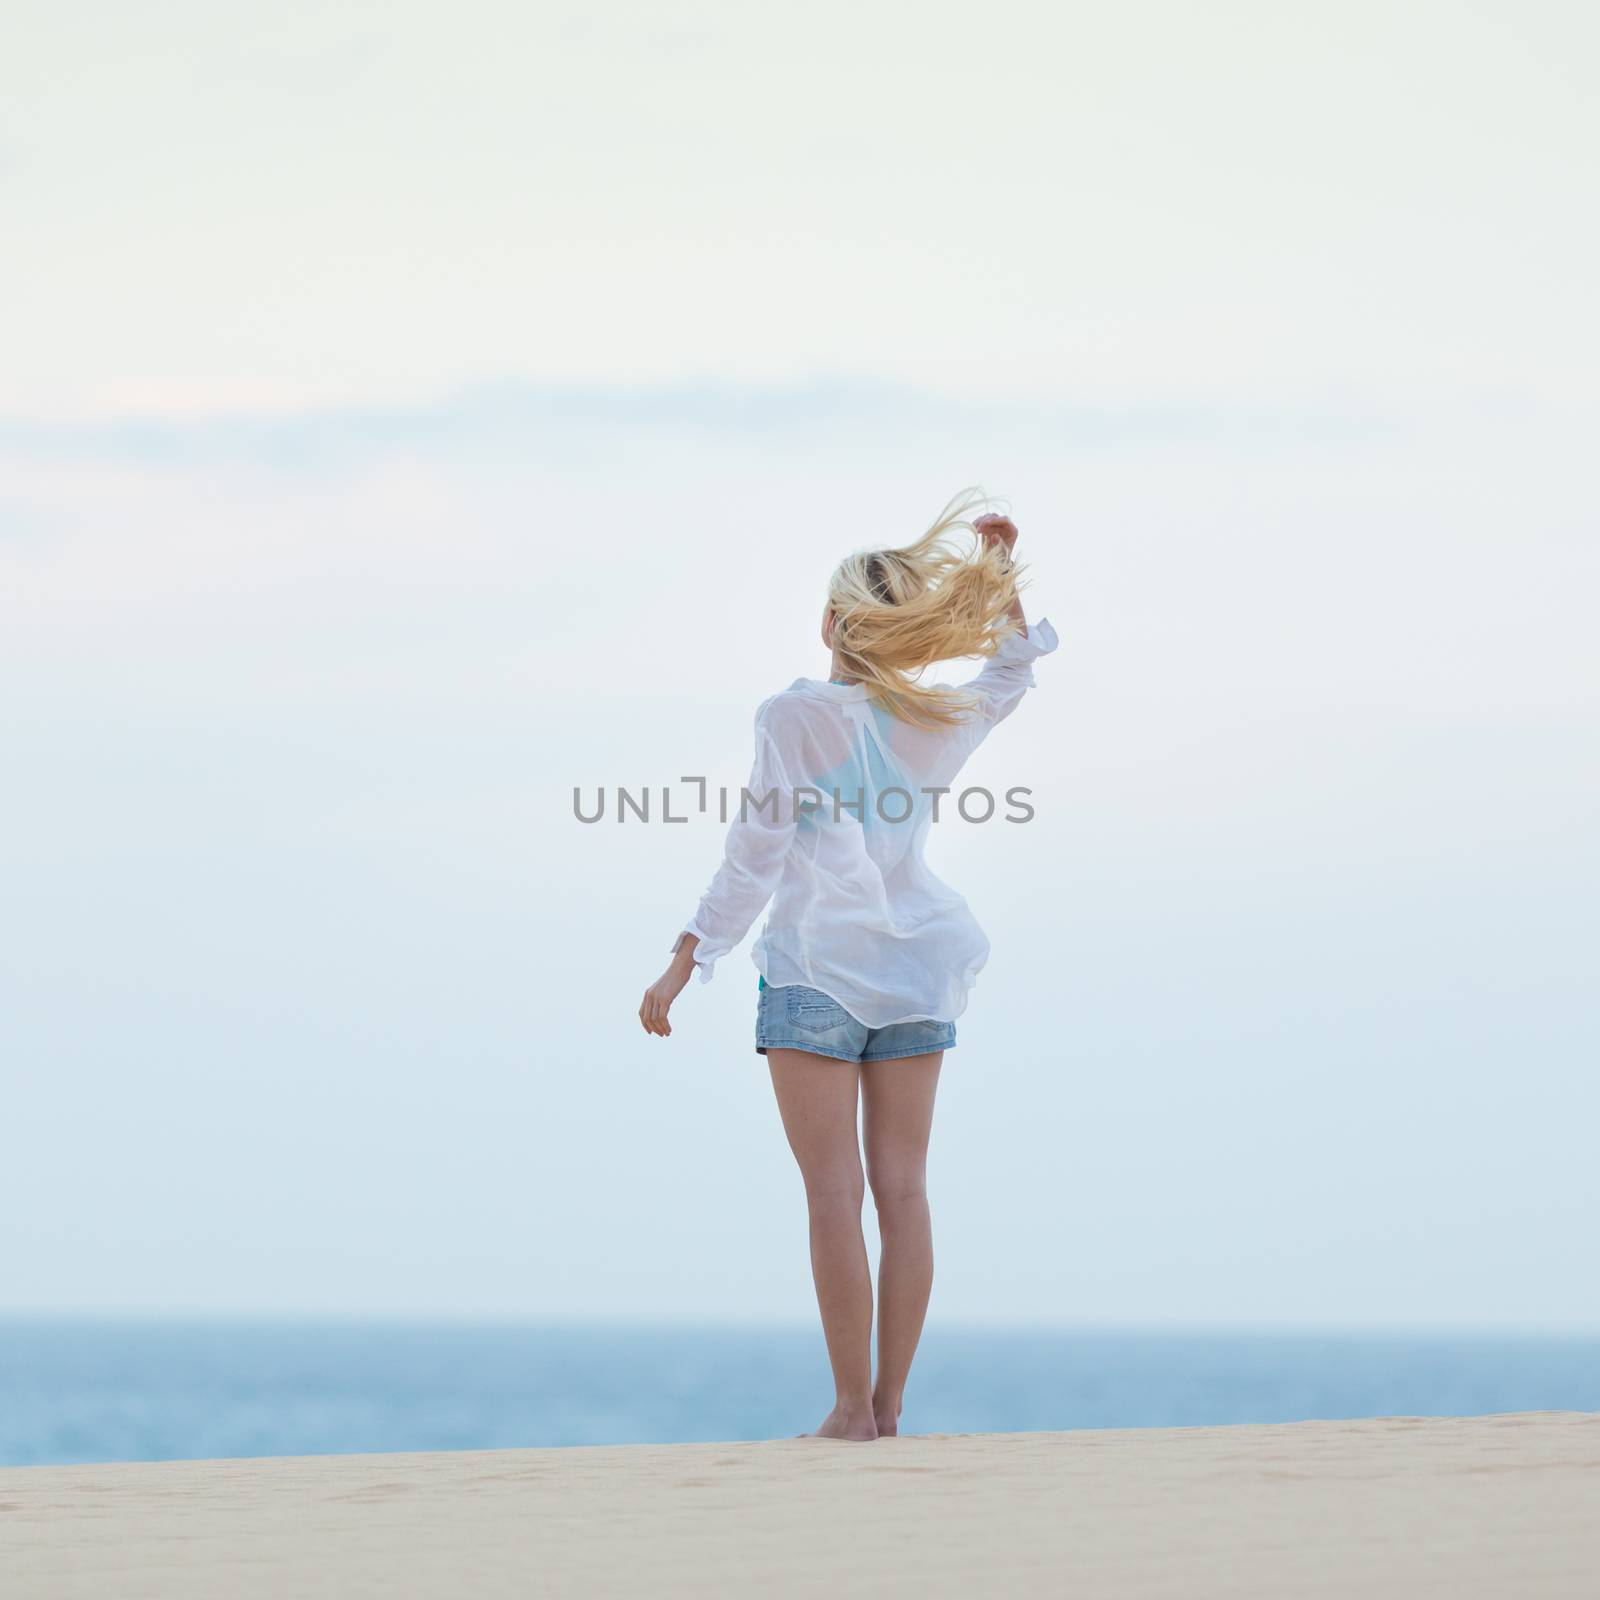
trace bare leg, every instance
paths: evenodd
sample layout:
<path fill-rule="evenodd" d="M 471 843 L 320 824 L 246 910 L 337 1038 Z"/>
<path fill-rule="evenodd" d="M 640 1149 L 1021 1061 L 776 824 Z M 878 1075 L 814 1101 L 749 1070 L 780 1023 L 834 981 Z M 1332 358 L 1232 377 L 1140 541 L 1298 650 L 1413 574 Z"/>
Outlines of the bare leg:
<path fill-rule="evenodd" d="M 920 1338 L 931 1291 L 933 1268 L 931 1222 L 926 1189 L 926 1158 L 941 1058 L 943 1053 L 863 1064 L 861 1069 L 867 1167 L 879 1220 L 881 1247 L 878 1287 L 878 1372 L 874 1390 L 875 1425 L 880 1436 L 896 1435 L 905 1384 Z"/>
<path fill-rule="evenodd" d="M 872 1281 L 861 1224 L 864 1184 L 856 1118 L 860 1066 L 798 1050 L 770 1049 L 768 1062 L 786 1134 L 802 1173 L 809 1208 L 811 1258 L 819 1308 L 836 1388 L 836 1406 L 816 1431 L 819 1437 L 865 1440 L 876 1438 L 871 1378 Z"/>

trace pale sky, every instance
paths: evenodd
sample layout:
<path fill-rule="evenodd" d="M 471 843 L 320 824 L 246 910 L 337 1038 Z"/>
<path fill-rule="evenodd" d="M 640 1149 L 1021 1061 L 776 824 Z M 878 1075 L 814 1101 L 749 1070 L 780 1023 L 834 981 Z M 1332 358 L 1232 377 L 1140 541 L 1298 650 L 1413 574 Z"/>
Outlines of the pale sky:
<path fill-rule="evenodd" d="M 719 858 L 719 826 L 579 826 L 571 787 L 744 778 L 756 702 L 826 661 L 814 636 L 827 570 L 847 548 L 913 537 L 969 482 L 1007 498 L 1061 648 L 971 776 L 1036 790 L 1033 824 L 943 829 L 930 855 L 972 905 L 995 947 L 946 1066 L 930 1176 L 940 1245 L 934 1317 L 1276 1326 L 1600 1327 L 1594 1271 L 1600 647 L 1596 645 L 1594 22 L 1579 6 L 946 6 L 580 7 L 51 8 L 13 5 L 0 67 L 0 874 L 1 1310 L 811 1317 L 801 1194 L 752 1037 L 756 977 L 745 947 L 679 1001 L 670 1043 L 645 1038 L 633 1012 Z"/>

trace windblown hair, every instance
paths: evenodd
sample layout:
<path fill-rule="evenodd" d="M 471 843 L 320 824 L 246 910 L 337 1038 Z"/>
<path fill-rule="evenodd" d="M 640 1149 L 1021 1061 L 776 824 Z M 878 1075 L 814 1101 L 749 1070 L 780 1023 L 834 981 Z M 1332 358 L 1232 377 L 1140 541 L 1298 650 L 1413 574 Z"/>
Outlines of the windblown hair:
<path fill-rule="evenodd" d="M 828 604 L 835 617 L 834 648 L 843 667 L 867 687 L 873 700 L 904 721 L 929 729 L 954 724 L 971 711 L 972 699 L 959 690 L 920 684 L 918 674 L 933 662 L 992 654 L 1017 626 L 1006 617 L 1017 595 L 1019 567 L 1010 562 L 1002 546 L 986 543 L 974 530 L 972 517 L 991 502 L 977 487 L 958 492 L 923 537 L 906 547 L 861 551 L 846 557 L 829 581 Z M 962 529 L 972 538 L 970 544 L 957 538 Z"/>

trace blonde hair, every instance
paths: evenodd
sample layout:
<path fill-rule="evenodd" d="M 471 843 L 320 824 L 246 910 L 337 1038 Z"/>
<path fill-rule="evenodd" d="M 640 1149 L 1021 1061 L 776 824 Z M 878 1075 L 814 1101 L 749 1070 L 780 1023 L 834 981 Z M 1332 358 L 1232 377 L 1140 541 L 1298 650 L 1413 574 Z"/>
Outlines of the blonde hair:
<path fill-rule="evenodd" d="M 1006 617 L 1017 596 L 1019 567 L 1011 562 L 1002 546 L 983 540 L 973 527 L 972 514 L 991 501 L 979 488 L 968 488 L 954 496 L 929 530 L 910 546 L 856 552 L 838 564 L 828 585 L 828 605 L 835 618 L 834 647 L 842 667 L 869 689 L 870 697 L 898 718 L 927 729 L 954 724 L 972 711 L 972 698 L 958 690 L 922 685 L 916 675 L 935 661 L 992 654 L 1017 626 Z M 954 537 L 962 529 L 973 537 L 970 546 Z"/>

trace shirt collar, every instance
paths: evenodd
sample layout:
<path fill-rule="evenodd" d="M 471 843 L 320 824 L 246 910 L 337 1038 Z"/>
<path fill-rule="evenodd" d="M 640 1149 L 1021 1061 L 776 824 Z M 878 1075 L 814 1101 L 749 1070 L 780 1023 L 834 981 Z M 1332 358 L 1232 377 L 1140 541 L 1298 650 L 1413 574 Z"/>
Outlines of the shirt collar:
<path fill-rule="evenodd" d="M 840 702 L 858 702 L 869 698 L 870 690 L 866 685 L 858 683 L 845 685 L 826 680 L 803 678 L 798 679 L 790 686 L 794 689 L 809 691 L 824 698 Z"/>

